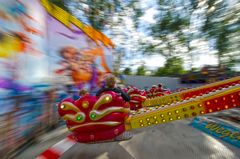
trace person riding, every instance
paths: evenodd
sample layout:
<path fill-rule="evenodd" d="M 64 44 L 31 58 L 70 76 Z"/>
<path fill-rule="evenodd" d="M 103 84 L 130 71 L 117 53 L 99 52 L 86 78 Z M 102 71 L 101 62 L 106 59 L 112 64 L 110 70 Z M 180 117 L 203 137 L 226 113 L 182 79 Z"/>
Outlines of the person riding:
<path fill-rule="evenodd" d="M 105 80 L 105 87 L 101 88 L 96 94 L 96 96 L 100 96 L 103 92 L 108 91 L 112 91 L 121 95 L 122 98 L 127 102 L 131 101 L 130 100 L 130 98 L 128 94 L 123 91 L 119 88 L 116 87 L 116 79 L 114 75 L 111 74 L 107 76 Z"/>
<path fill-rule="evenodd" d="M 158 85 L 158 90 L 159 92 L 163 92 L 164 90 L 163 86 L 160 82 Z"/>
<path fill-rule="evenodd" d="M 79 92 L 79 96 L 82 97 L 90 94 L 89 93 L 86 89 L 81 89 Z"/>

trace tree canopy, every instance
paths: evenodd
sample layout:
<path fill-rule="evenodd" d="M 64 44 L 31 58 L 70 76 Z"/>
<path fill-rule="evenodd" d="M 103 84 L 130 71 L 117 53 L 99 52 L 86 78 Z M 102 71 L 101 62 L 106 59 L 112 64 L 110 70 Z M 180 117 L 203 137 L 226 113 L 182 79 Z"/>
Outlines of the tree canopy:
<path fill-rule="evenodd" d="M 172 60 L 178 61 L 178 58 L 189 63 L 189 69 L 193 69 L 195 60 L 202 54 L 213 54 L 217 57 L 219 65 L 224 65 L 229 67 L 233 67 L 240 62 L 240 41 L 238 37 L 240 36 L 240 22 L 239 18 L 240 8 L 240 1 L 210 0 L 206 1 L 192 0 L 156 0 L 154 5 L 150 6 L 150 10 L 154 8 L 157 12 L 154 17 L 155 22 L 150 24 L 146 23 L 143 24 L 141 19 L 146 13 L 146 4 L 141 6 L 141 1 L 131 0 L 126 1 L 112 0 L 70 0 L 66 1 L 56 0 L 50 0 L 54 3 L 66 10 L 70 11 L 81 20 L 89 24 L 95 28 L 101 31 L 107 28 L 111 39 L 117 44 L 117 50 L 120 50 L 122 58 L 116 58 L 119 60 L 126 60 L 124 57 L 130 54 L 134 57 L 138 54 L 143 54 L 147 55 L 158 54 L 166 58 L 166 67 L 173 67 L 167 64 Z M 141 32 L 145 31 L 144 37 L 139 33 L 139 29 Z M 164 73 L 163 68 L 158 71 Z"/>
<path fill-rule="evenodd" d="M 124 69 L 122 73 L 126 75 L 131 75 L 132 73 L 132 72 L 131 68 L 128 67 Z"/>
<path fill-rule="evenodd" d="M 186 72 L 183 67 L 183 60 L 181 58 L 177 57 L 172 57 L 168 59 L 167 60 L 164 66 L 165 67 L 160 67 L 155 71 L 154 75 L 157 76 L 162 76 L 177 75 L 182 74 Z"/>
<path fill-rule="evenodd" d="M 144 76 L 146 73 L 145 67 L 143 66 L 139 66 L 137 69 L 136 75 L 140 75 Z"/>

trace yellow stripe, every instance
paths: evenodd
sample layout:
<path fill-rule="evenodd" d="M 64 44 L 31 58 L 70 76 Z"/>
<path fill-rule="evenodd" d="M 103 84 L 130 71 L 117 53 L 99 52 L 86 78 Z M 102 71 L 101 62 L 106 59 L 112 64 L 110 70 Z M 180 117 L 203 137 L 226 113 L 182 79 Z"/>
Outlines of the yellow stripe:
<path fill-rule="evenodd" d="M 239 76 L 229 79 L 213 83 L 202 86 L 195 88 L 187 90 L 182 91 L 182 93 L 186 93 L 194 91 L 203 89 L 212 87 L 225 84 L 235 82 L 240 81 L 240 76 Z"/>
<path fill-rule="evenodd" d="M 236 82 L 240 81 L 240 76 L 236 77 L 222 81 L 217 82 L 210 84 L 195 88 L 186 90 L 179 92 L 168 95 L 166 95 L 159 97 L 152 98 L 150 99 L 148 98 L 141 104 L 145 107 L 159 106 L 163 106 L 167 104 L 170 104 L 178 102 L 183 100 L 183 95 L 187 93 L 199 90 L 209 88 L 216 86 L 217 86 L 229 83 Z"/>
<path fill-rule="evenodd" d="M 105 109 L 100 111 L 94 110 L 92 110 L 89 114 L 89 115 L 91 119 L 92 120 L 96 121 L 106 116 L 111 113 L 115 112 L 119 112 L 128 113 L 130 112 L 130 109 L 125 108 L 121 107 L 109 107 L 111 108 L 107 108 Z M 94 115 L 94 118 L 91 118 L 91 115 Z"/>
<path fill-rule="evenodd" d="M 79 125 L 69 128 L 70 131 L 72 131 L 76 129 L 81 127 L 90 126 L 95 125 L 93 126 L 98 125 L 103 125 L 112 126 L 116 126 L 122 123 L 118 122 L 112 121 L 107 121 L 109 122 L 93 122 L 80 125 Z"/>
<path fill-rule="evenodd" d="M 72 103 L 68 102 L 65 102 L 61 103 L 60 109 L 61 107 L 61 109 L 66 111 L 67 110 L 72 110 L 76 112 L 80 112 L 80 109 Z"/>
<path fill-rule="evenodd" d="M 146 99 L 146 97 L 138 94 L 131 94 L 130 97 L 138 97 L 144 99 Z"/>
<path fill-rule="evenodd" d="M 97 110 L 98 108 L 104 104 L 110 103 L 112 100 L 112 96 L 109 94 L 105 94 L 101 96 L 94 105 L 93 108 L 93 110 Z"/>
<path fill-rule="evenodd" d="M 79 28 L 79 29 L 84 30 L 85 25 L 82 23 L 75 17 L 71 15 L 69 16 L 71 17 L 69 17 L 72 24 L 73 24 Z"/>
<path fill-rule="evenodd" d="M 159 97 L 151 98 L 150 99 L 148 98 L 141 104 L 145 107 L 160 106 L 165 106 L 163 105 L 174 103 L 182 100 L 182 94 L 180 93 L 174 93 L 172 94 Z"/>
<path fill-rule="evenodd" d="M 71 27 L 71 23 L 80 29 L 87 35 L 91 38 L 97 43 L 97 41 L 101 41 L 105 46 L 110 47 L 114 47 L 114 45 L 110 39 L 104 34 L 98 31 L 87 25 L 84 25 L 82 22 L 59 7 L 55 5 L 47 0 L 40 0 L 41 5 L 43 6 L 48 13 L 59 21 L 65 26 L 70 29 L 72 29 Z"/>
<path fill-rule="evenodd" d="M 181 119 L 194 116 L 193 115 L 194 112 L 196 116 L 202 114 L 200 113 L 204 111 L 204 107 L 202 105 L 200 108 L 200 101 L 193 101 L 188 103 L 175 106 L 163 107 L 156 110 L 151 111 L 146 113 L 144 112 L 140 114 L 138 114 L 134 116 L 130 116 L 130 117 L 127 122 L 130 122 L 128 123 L 127 124 L 126 129 L 132 129 L 144 127 L 154 125 Z M 194 109 L 191 109 L 191 107 L 194 107 Z"/>
<path fill-rule="evenodd" d="M 85 117 L 86 118 L 84 113 L 80 112 L 78 113 L 73 115 L 71 114 L 67 114 L 62 117 L 64 120 L 68 120 L 78 123 L 83 123 L 85 121 Z M 82 117 L 78 120 L 77 119 L 78 116 Z"/>
<path fill-rule="evenodd" d="M 209 100 L 210 100 L 232 94 L 238 92 L 240 93 L 240 85 L 236 85 L 231 87 L 204 95 L 200 97 L 195 98 L 188 100 L 186 100 L 176 104 L 173 104 L 167 107 L 161 107 L 155 110 L 147 112 L 141 112 L 140 114 L 132 115 L 130 116 L 125 125 L 126 129 L 132 129 L 144 127 L 149 126 L 156 124 L 159 124 L 176 120 L 197 116 L 203 114 L 209 113 L 210 112 L 206 112 L 204 103 Z M 216 105 L 217 107 L 217 102 Z"/>

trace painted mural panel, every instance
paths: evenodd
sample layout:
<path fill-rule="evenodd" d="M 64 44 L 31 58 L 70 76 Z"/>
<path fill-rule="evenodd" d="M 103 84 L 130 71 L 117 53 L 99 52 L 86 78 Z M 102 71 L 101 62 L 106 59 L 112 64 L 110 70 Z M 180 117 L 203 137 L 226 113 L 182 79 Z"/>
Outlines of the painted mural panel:
<path fill-rule="evenodd" d="M 78 88 L 86 87 L 90 89 L 93 89 L 100 86 L 103 75 L 112 71 L 112 45 L 109 41 L 102 33 L 98 32 L 92 28 L 83 24 L 74 17 L 70 15 L 66 12 L 55 6 L 51 4 L 46 1 L 42 1 L 43 6 L 48 10 L 47 23 L 47 29 L 48 51 L 51 58 L 51 70 L 57 75 L 59 79 L 65 78 L 67 80 L 65 82 L 74 84 Z M 49 10 L 46 8 L 50 8 Z"/>
<path fill-rule="evenodd" d="M 2 81 L 5 79 L 28 83 L 28 82 L 32 82 L 43 75 L 38 72 L 45 72 L 44 75 L 47 75 L 46 68 L 42 65 L 44 67 L 39 67 L 42 63 L 46 63 L 45 44 L 46 37 L 45 34 L 45 26 L 44 11 L 40 4 L 36 1 L 24 0 L 9 0 L 7 1 L 1 0 L 0 3 L 1 4 L 0 9 L 0 66 L 1 70 L 0 73 L 0 77 Z"/>

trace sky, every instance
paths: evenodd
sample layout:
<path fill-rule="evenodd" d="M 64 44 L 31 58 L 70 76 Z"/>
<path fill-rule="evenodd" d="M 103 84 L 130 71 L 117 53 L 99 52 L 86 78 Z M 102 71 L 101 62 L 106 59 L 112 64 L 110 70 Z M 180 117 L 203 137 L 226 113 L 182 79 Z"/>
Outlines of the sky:
<path fill-rule="evenodd" d="M 144 63 L 148 69 L 155 69 L 164 65 L 165 60 L 163 56 L 159 55 L 146 56 L 142 55 L 136 55 L 136 45 L 139 45 L 133 40 L 142 39 L 146 39 L 151 42 L 153 38 L 147 34 L 148 30 L 147 27 L 150 24 L 154 24 L 156 21 L 154 17 L 158 12 L 157 9 L 156 0 L 142 0 L 138 2 L 138 6 L 145 10 L 144 15 L 140 18 L 141 22 L 140 25 L 140 29 L 134 30 L 132 26 L 133 22 L 130 16 L 131 13 L 127 14 L 124 18 L 125 23 L 120 25 L 118 31 L 121 35 L 116 36 L 112 37 L 110 35 L 110 31 L 108 30 L 104 31 L 105 34 L 111 38 L 114 43 L 118 46 L 123 46 L 123 43 L 127 49 L 126 57 L 123 57 L 123 62 L 122 68 L 129 67 L 135 69 Z M 217 57 L 213 54 L 217 51 L 213 49 L 213 42 L 205 41 L 201 38 L 200 40 L 191 42 L 193 46 L 194 44 L 198 51 L 192 52 L 196 55 L 199 55 L 194 60 L 193 67 L 201 67 L 205 65 L 217 65 Z M 203 9 L 198 9 L 193 17 L 191 21 L 194 26 L 201 24 L 204 20 L 202 16 L 196 16 L 204 11 Z M 184 64 L 185 69 L 189 69 L 189 64 L 186 62 Z M 195 27 L 190 28 L 196 32 L 199 28 Z M 227 0 L 232 4 L 238 0 Z M 188 61 L 187 60 L 187 57 L 183 57 L 184 61 Z M 201 0 L 203 2 L 206 0 Z M 178 8 L 181 9 L 181 7 Z M 135 52 L 135 54 L 132 53 Z M 181 49 L 183 48 L 178 48 Z"/>
<path fill-rule="evenodd" d="M 147 69 L 153 70 L 164 65 L 165 59 L 163 56 L 159 55 L 147 55 L 149 56 L 140 55 L 131 57 L 131 55 L 127 55 L 124 61 L 123 62 L 123 68 L 130 66 L 133 70 L 134 70 L 143 64 L 145 65 Z M 194 54 L 198 54 L 198 55 L 197 59 L 194 59 L 194 63 L 193 66 L 196 67 L 201 67 L 205 65 L 217 65 L 217 59 L 215 55 L 214 56 L 214 51 L 216 51 L 211 48 L 211 43 L 208 42 L 203 40 L 199 40 L 197 41 L 193 41 L 192 45 L 196 45 L 199 49 L 198 48 L 198 52 L 194 52 Z M 147 0 L 142 0 L 140 4 L 143 9 L 144 7 L 145 11 L 144 15 L 140 18 L 141 22 L 140 24 L 140 28 L 137 33 L 146 39 L 153 41 L 152 37 L 147 35 L 146 32 L 147 32 L 146 28 L 149 24 L 153 24 L 156 23 L 154 16 L 158 13 L 155 2 L 154 0 L 151 1 Z M 132 22 L 133 23 L 131 18 L 127 17 L 125 17 L 127 22 L 130 27 Z M 189 69 L 189 65 L 186 61 L 184 64 L 185 69 Z M 203 20 L 202 19 L 194 19 L 193 23 L 194 23 L 198 22 Z M 113 39 L 113 41 L 117 41 L 119 40 Z M 128 53 L 131 54 L 131 52 Z M 183 59 L 186 60 L 188 59 Z"/>

